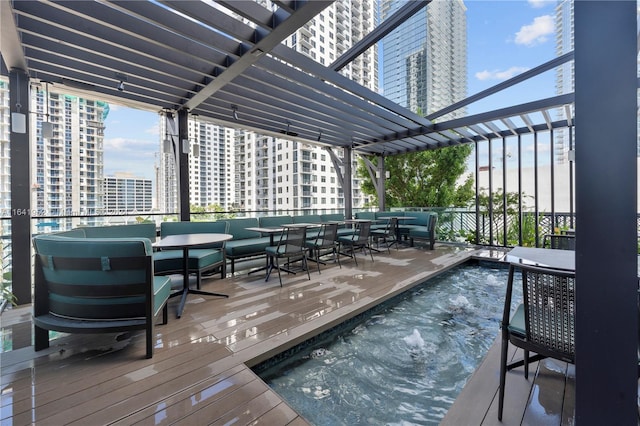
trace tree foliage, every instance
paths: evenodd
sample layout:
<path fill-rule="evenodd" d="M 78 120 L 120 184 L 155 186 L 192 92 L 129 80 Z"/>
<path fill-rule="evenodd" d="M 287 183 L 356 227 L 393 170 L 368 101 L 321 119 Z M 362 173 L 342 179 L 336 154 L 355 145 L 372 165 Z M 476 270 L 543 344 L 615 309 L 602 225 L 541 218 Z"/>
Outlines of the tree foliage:
<path fill-rule="evenodd" d="M 385 157 L 385 168 L 390 175 L 385 184 L 385 204 L 389 207 L 413 206 L 430 207 L 466 207 L 474 196 L 473 179 L 469 176 L 463 184 L 458 185 L 459 178 L 465 172 L 466 161 L 472 150 L 472 145 L 466 144 L 453 147 Z M 375 188 L 362 160 L 359 160 L 358 176 L 362 178 L 361 189 L 365 194 L 372 195 L 377 204 L 377 196 Z M 370 158 L 374 165 L 378 161 L 374 158 Z"/>
<path fill-rule="evenodd" d="M 223 207 L 217 204 L 211 204 L 207 206 L 199 206 L 191 204 L 190 209 L 194 221 L 212 221 L 228 219 L 235 217 L 235 214 L 227 212 Z"/>

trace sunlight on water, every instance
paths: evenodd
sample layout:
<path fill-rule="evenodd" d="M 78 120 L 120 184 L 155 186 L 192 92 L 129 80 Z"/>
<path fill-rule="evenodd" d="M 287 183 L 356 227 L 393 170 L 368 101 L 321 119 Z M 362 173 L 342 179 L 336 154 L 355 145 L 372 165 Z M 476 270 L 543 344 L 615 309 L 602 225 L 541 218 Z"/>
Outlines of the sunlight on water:
<path fill-rule="evenodd" d="M 283 361 L 260 374 L 263 379 L 293 407 L 314 425 L 383 425 L 436 424 L 440 422 L 468 379 L 482 359 L 498 334 L 508 270 L 474 265 L 459 267 L 406 294 L 398 303 L 372 315 L 348 331 L 343 331 Z"/>

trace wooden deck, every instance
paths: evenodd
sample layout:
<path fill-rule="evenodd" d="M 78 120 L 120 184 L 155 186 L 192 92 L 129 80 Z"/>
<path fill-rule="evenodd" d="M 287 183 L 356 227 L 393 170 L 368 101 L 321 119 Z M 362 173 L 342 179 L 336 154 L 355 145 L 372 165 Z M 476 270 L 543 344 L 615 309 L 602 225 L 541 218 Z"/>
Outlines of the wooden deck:
<path fill-rule="evenodd" d="M 204 281 L 203 289 L 230 294 L 228 299 L 190 295 L 181 319 L 174 317 L 178 298 L 171 299 L 169 324 L 156 327 L 157 340 L 154 357 L 146 360 L 143 333 L 131 336 L 101 335 L 63 335 L 53 340 L 50 349 L 35 353 L 32 346 L 30 307 L 7 310 L 0 318 L 4 350 L 0 355 L 1 375 L 1 425 L 26 425 L 171 424 L 230 424 L 303 425 L 308 423 L 255 375 L 249 368 L 398 294 L 474 256 L 496 258 L 495 252 L 438 244 L 435 251 L 406 247 L 386 253 L 374 254 L 374 263 L 369 257 L 359 256 L 357 268 L 350 258 L 343 258 L 343 267 L 332 264 L 322 266 L 320 275 L 311 262 L 311 281 L 303 274 L 283 276 L 284 287 L 280 287 L 276 275 L 266 283 L 262 274 L 248 275 L 245 269 L 223 280 L 215 276 Z M 539 371 L 526 382 L 518 370 L 509 374 L 504 424 L 570 424 L 572 415 L 572 380 L 566 380 L 566 389 L 552 373 L 558 367 L 542 362 Z M 498 380 L 497 347 L 493 346 L 482 368 L 476 372 L 442 423 L 454 425 L 498 423 L 494 403 Z M 571 397 L 563 398 L 557 393 L 548 393 L 547 387 Z M 240 266 L 261 266 L 264 260 L 257 264 L 248 262 Z"/>

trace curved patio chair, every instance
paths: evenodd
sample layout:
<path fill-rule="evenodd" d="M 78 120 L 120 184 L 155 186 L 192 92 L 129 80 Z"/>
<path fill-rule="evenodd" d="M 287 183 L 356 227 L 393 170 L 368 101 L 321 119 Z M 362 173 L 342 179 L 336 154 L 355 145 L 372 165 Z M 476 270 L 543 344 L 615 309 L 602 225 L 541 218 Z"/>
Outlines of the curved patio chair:
<path fill-rule="evenodd" d="M 171 290 L 171 282 L 169 277 L 154 276 L 151 241 L 146 238 L 70 238 L 43 235 L 33 238 L 35 253 L 33 322 L 35 351 L 49 347 L 49 330 L 71 333 L 113 333 L 144 329 L 146 340 L 146 358 L 152 358 L 156 337 L 154 331 L 156 318 L 162 311 L 162 324 L 167 324 L 167 303 Z"/>
<path fill-rule="evenodd" d="M 501 323 L 502 337 L 498 420 L 502 420 L 506 375 L 507 371 L 524 365 L 524 377 L 528 379 L 528 367 L 530 363 L 549 357 L 570 363 L 575 363 L 575 341 L 574 328 L 575 306 L 575 272 L 563 270 L 512 264 L 510 268 L 502 322 Z M 511 316 L 511 302 L 514 276 L 517 268 L 522 271 L 523 301 Z M 507 353 L 509 343 L 524 350 L 524 359 L 507 364 Z M 529 352 L 537 354 L 530 357 Z"/>
<path fill-rule="evenodd" d="M 306 247 L 306 226 L 293 226 L 284 226 L 277 246 L 269 246 L 265 249 L 267 257 L 270 258 L 269 264 L 277 269 L 281 288 L 282 286 L 281 269 L 289 273 L 297 273 L 291 267 L 292 263 L 301 262 L 301 270 L 306 271 L 309 279 L 310 280 L 307 258 L 308 247 Z M 281 267 L 277 259 L 287 258 L 286 263 Z M 271 268 L 267 272 L 266 280 L 269 279 Z"/>
<path fill-rule="evenodd" d="M 362 249 L 366 253 L 367 247 L 369 250 L 372 262 L 374 261 L 370 244 L 370 233 L 371 221 L 363 221 L 361 222 L 357 222 L 357 228 L 355 233 L 352 235 L 339 236 L 338 240 L 340 247 L 339 253 L 353 258 L 357 267 L 357 258 L 355 254 L 355 249 Z M 349 252 L 345 252 L 341 249 L 346 246 L 349 250 Z"/>
<path fill-rule="evenodd" d="M 338 223 L 324 223 L 322 226 L 315 239 L 310 241 L 306 241 L 306 245 L 310 250 L 311 255 L 310 259 L 315 261 L 318 266 L 318 272 L 320 275 L 320 263 L 325 264 L 325 262 L 321 260 L 321 257 L 330 253 L 333 255 L 334 264 L 337 260 L 337 262 L 341 268 L 338 252 L 338 243 L 337 241 Z"/>

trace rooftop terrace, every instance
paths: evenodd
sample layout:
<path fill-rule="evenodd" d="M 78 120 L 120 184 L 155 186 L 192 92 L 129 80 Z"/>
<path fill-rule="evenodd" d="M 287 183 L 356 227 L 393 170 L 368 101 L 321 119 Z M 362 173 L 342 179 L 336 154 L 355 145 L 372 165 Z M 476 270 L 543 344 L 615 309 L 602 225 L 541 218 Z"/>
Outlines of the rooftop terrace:
<path fill-rule="evenodd" d="M 303 425 L 308 423 L 256 376 L 249 368 L 406 290 L 441 272 L 474 257 L 498 259 L 505 252 L 441 244 L 433 251 L 420 247 L 406 247 L 374 255 L 375 262 L 364 256 L 359 259 L 359 267 L 345 257 L 342 269 L 333 263 L 323 267 L 320 275 L 313 268 L 310 282 L 304 275 L 287 275 L 282 289 L 274 278 L 265 283 L 262 275 L 247 275 L 246 269 L 227 279 L 208 278 L 203 285 L 204 289 L 229 293 L 229 299 L 191 296 L 181 319 L 175 319 L 176 299 L 171 299 L 169 324 L 156 327 L 157 339 L 154 358 L 145 360 L 144 336 L 140 333 L 119 341 L 116 335 L 60 335 L 46 351 L 34 352 L 31 343 L 31 311 L 29 306 L 7 310 L 1 318 L 5 351 L 0 354 L 2 369 L 2 423 L 17 425 L 36 424 L 206 424 L 231 424 Z M 495 347 L 463 393 L 464 401 L 459 402 L 445 419 L 445 424 L 486 424 L 498 423 L 491 400 L 497 384 L 497 360 Z M 510 389 L 508 407 L 517 407 L 505 413 L 503 424 L 533 424 L 555 418 L 555 414 L 542 415 L 537 411 L 538 401 L 520 397 L 534 386 L 553 389 L 539 389 L 550 400 L 557 399 L 555 384 L 544 383 L 548 368 L 543 365 L 534 380 L 512 380 Z M 572 412 L 563 421 L 544 424 L 570 424 Z M 572 400 L 570 387 L 566 398 Z"/>

